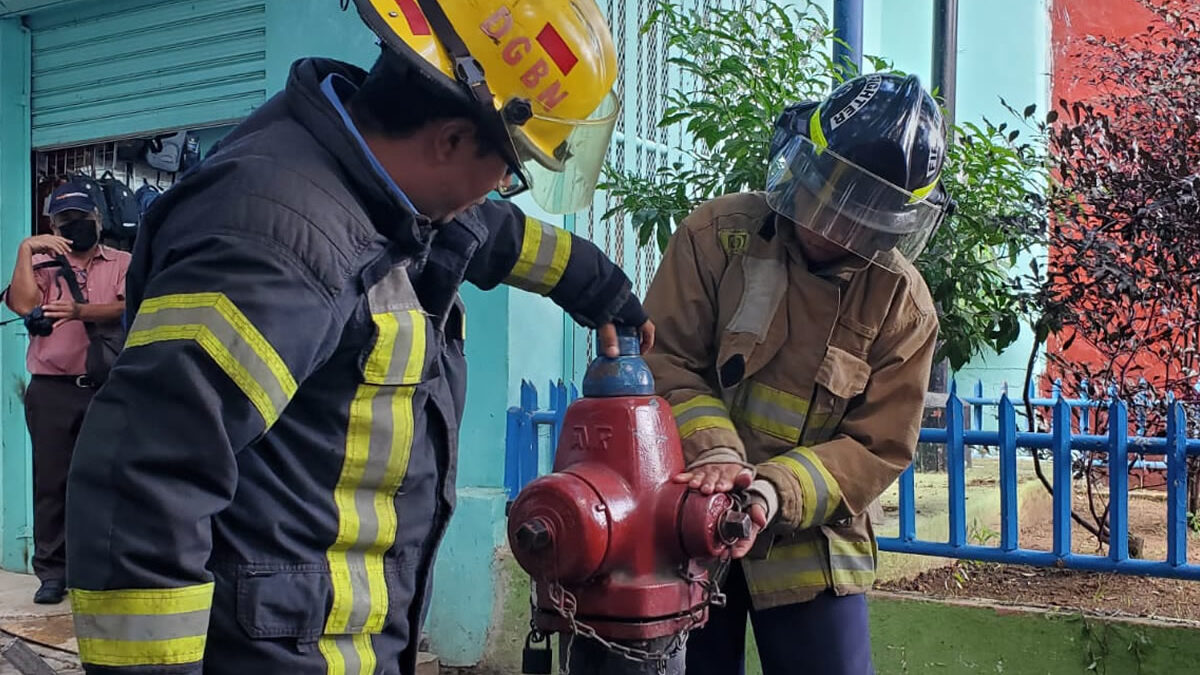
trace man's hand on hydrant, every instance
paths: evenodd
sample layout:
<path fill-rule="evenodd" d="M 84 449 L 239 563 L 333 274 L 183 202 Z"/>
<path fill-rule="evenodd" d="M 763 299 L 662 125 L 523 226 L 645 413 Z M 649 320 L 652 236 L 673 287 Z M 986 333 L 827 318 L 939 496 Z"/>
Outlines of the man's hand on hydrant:
<path fill-rule="evenodd" d="M 598 328 L 599 350 L 605 357 L 616 358 L 620 355 L 616 324 L 608 323 Z M 639 328 L 640 350 L 643 355 L 649 352 L 654 345 L 655 327 L 652 321 L 646 320 Z"/>

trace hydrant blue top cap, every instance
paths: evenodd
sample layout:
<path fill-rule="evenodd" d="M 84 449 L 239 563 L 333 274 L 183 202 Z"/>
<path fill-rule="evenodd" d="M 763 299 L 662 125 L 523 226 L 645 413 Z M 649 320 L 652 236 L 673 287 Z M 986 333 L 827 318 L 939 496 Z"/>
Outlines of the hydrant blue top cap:
<path fill-rule="evenodd" d="M 640 338 L 636 327 L 618 327 L 618 344 L 620 355 L 616 358 L 610 358 L 600 355 L 590 364 L 583 382 L 583 396 L 588 397 L 647 396 L 654 394 L 654 384 L 652 375 L 648 366 L 640 354 Z"/>

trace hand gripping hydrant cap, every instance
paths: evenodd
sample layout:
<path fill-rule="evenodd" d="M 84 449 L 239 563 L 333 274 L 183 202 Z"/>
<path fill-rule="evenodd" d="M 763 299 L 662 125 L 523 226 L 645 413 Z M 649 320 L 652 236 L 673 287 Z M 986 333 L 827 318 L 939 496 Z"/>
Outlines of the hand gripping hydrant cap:
<path fill-rule="evenodd" d="M 614 359 L 600 357 L 590 365 L 584 384 L 585 397 L 571 405 L 565 416 L 553 472 L 530 483 L 517 498 L 510 511 L 508 537 L 518 563 L 533 577 L 536 597 L 534 624 L 543 632 L 571 632 L 584 622 L 606 641 L 648 640 L 683 633 L 707 621 L 707 608 L 716 593 L 706 566 L 728 559 L 730 545 L 750 534 L 749 519 L 732 496 L 725 494 L 704 495 L 670 479 L 684 469 L 681 445 L 669 404 L 653 394 L 653 380 L 638 352 L 637 334 L 626 331 L 621 334 L 621 356 Z"/>

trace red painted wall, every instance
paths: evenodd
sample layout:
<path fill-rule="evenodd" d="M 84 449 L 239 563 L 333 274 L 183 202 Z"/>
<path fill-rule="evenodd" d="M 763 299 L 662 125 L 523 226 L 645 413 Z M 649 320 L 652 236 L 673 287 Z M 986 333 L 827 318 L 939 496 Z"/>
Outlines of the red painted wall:
<path fill-rule="evenodd" d="M 1160 22 L 1159 18 L 1135 0 L 1051 0 L 1052 42 L 1052 105 L 1057 106 L 1060 100 L 1065 99 L 1069 102 L 1089 99 L 1095 92 L 1085 83 L 1088 74 L 1072 56 L 1089 36 L 1101 36 L 1115 39 L 1143 33 L 1151 24 Z M 1053 353 L 1060 353 L 1074 363 L 1088 364 L 1096 369 L 1107 365 L 1097 352 L 1082 339 L 1075 340 L 1064 353 L 1059 341 L 1051 337 L 1047 347 Z M 1142 359 L 1138 364 L 1142 370 L 1130 375 L 1134 379 L 1142 375 L 1152 382 L 1163 373 L 1163 364 Z M 1187 3 L 1199 0 L 1182 0 Z"/>

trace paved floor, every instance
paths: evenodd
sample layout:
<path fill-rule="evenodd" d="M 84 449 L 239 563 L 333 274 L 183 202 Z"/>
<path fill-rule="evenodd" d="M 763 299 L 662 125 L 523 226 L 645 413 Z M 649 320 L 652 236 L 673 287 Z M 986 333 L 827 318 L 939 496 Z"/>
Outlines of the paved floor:
<path fill-rule="evenodd" d="M 32 596 L 39 584 L 33 576 L 0 571 L 0 645 L 15 635 L 20 638 L 59 673 L 82 673 L 77 656 L 77 648 L 73 633 L 69 603 L 65 601 L 57 605 L 37 605 L 32 602 Z M 0 675 L 20 675 L 18 670 L 4 659 L 0 658 Z"/>

